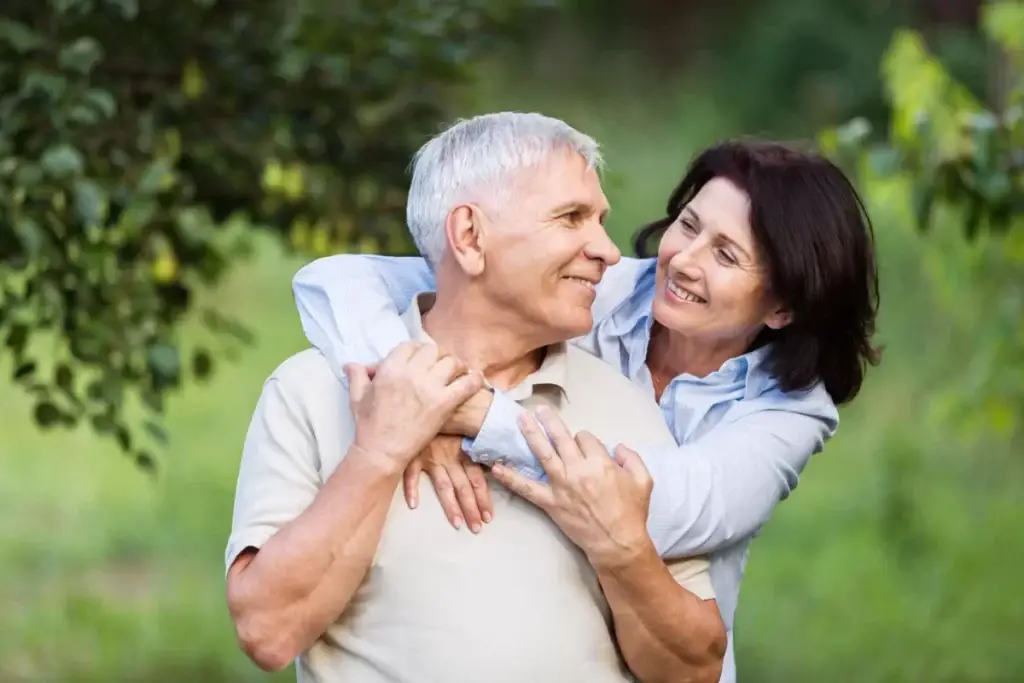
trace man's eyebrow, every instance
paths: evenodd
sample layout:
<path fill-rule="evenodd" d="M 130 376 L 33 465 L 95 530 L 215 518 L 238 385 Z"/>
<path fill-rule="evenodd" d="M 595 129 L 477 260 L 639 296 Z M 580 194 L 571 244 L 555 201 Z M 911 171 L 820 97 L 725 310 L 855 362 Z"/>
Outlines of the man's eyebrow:
<path fill-rule="evenodd" d="M 596 206 L 589 202 L 578 200 L 572 200 L 556 207 L 551 213 L 557 216 L 576 211 L 584 210 L 589 211 L 595 210 Z M 599 213 L 602 220 L 606 219 L 610 212 L 610 207 L 606 207 Z"/>
<path fill-rule="evenodd" d="M 553 209 L 552 214 L 556 215 L 560 215 L 578 210 L 586 205 L 577 200 L 573 200 L 560 205 Z"/>

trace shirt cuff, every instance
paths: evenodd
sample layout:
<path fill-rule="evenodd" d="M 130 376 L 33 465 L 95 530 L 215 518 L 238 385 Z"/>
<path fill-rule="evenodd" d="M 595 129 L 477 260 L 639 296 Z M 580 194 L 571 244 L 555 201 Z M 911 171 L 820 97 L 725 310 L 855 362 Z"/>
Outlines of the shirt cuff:
<path fill-rule="evenodd" d="M 518 426 L 517 421 L 518 414 L 524 409 L 500 391 L 494 391 L 493 399 L 478 433 L 475 439 L 467 437 L 463 439 L 463 448 L 473 462 L 488 466 L 499 464 L 508 467 L 530 479 L 538 481 L 546 481 L 547 477 Z"/>

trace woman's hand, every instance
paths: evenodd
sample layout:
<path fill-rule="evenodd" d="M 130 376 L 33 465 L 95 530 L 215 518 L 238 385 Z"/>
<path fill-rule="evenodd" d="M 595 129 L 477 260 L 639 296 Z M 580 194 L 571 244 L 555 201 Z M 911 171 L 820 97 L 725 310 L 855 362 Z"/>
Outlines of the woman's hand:
<path fill-rule="evenodd" d="M 426 471 L 431 480 L 446 516 L 455 529 L 460 529 L 464 520 L 472 533 L 479 533 L 483 524 L 493 520 L 493 506 L 488 483 L 483 468 L 462 453 L 462 437 L 439 435 L 412 461 L 405 471 L 404 480 L 404 490 L 407 503 L 412 510 L 418 506 L 418 491 L 420 472 Z"/>
<path fill-rule="evenodd" d="M 638 454 L 620 445 L 616 448 L 614 460 L 594 435 L 582 431 L 574 438 L 560 418 L 550 408 L 542 407 L 536 411 L 536 418 L 528 414 L 521 415 L 519 426 L 549 478 L 550 486 L 526 478 L 507 467 L 494 465 L 491 475 L 511 490 L 544 510 L 569 538 L 582 549 L 595 568 L 608 568 L 623 565 L 650 549 L 652 544 L 646 526 L 653 481 Z"/>

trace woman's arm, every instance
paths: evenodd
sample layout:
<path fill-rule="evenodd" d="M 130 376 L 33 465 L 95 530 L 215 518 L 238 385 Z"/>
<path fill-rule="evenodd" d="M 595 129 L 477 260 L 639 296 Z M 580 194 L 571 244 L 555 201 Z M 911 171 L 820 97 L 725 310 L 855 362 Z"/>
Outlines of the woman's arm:
<path fill-rule="evenodd" d="M 343 379 L 342 365 L 346 362 L 367 364 L 377 362 L 409 335 L 399 315 L 418 292 L 435 290 L 434 275 L 423 258 L 371 255 L 340 254 L 316 260 L 300 269 L 293 279 L 293 292 L 306 339 L 327 358 L 335 374 Z M 646 262 L 633 259 L 624 259 L 608 269 L 598 287 L 593 308 L 595 319 L 601 320 L 633 291 L 637 270 Z"/>
<path fill-rule="evenodd" d="M 343 380 L 342 366 L 348 362 L 367 364 L 378 362 L 400 343 L 410 337 L 400 315 L 418 292 L 434 290 L 434 276 L 423 258 L 341 254 L 318 259 L 301 268 L 293 279 L 292 286 L 303 330 L 309 342 L 326 357 L 335 375 Z"/>
<path fill-rule="evenodd" d="M 648 520 L 648 531 L 661 557 L 680 557 L 707 554 L 750 535 L 768 520 L 776 504 L 790 495 L 810 457 L 821 450 L 838 426 L 838 414 L 822 388 L 799 395 L 776 395 L 752 400 L 740 415 L 719 424 L 697 442 L 671 447 L 646 448 L 623 444 L 639 453 L 655 482 Z M 523 477 L 537 481 L 547 481 L 543 471 L 515 421 L 524 409 L 497 391 L 477 438 L 468 442 L 470 459 L 488 466 L 500 461 Z M 610 454 L 616 444 L 604 444 Z"/>

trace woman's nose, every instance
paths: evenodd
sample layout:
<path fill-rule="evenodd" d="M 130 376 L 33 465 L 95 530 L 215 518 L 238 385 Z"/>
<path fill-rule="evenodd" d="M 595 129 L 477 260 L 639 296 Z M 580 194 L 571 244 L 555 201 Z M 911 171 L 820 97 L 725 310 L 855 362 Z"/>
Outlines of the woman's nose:
<path fill-rule="evenodd" d="M 671 257 L 669 263 L 670 267 L 673 271 L 693 280 L 699 279 L 702 273 L 702 259 L 707 250 L 702 247 L 702 241 L 698 239 L 691 242 Z"/>

